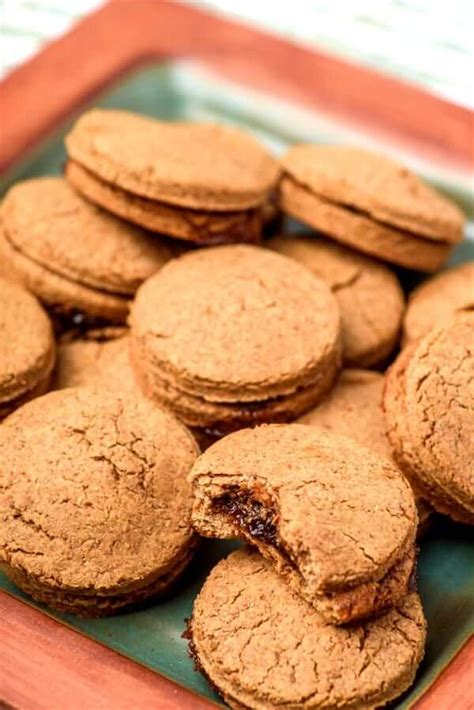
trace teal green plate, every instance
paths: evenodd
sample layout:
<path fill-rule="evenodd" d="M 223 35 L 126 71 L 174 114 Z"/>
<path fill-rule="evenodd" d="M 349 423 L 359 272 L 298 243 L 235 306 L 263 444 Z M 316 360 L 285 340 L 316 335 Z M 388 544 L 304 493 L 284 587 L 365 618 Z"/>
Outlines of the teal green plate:
<path fill-rule="evenodd" d="M 418 569 L 419 587 L 428 621 L 428 638 L 425 658 L 419 671 L 415 685 L 395 707 L 408 708 L 434 680 L 474 630 L 474 554 L 469 529 L 437 518 L 430 532 L 421 544 Z M 68 615 L 60 616 L 62 621 L 106 645 L 210 699 L 220 702 L 200 674 L 195 671 L 182 635 L 185 628 L 185 619 L 190 616 L 193 600 L 211 567 L 232 548 L 228 543 L 206 542 L 198 552 L 177 593 L 172 597 L 146 609 L 106 619 L 94 620 L 81 620 Z M 164 118 L 210 118 L 236 122 L 256 131 L 275 148 L 282 148 L 290 140 L 298 139 L 297 126 L 292 126 L 290 135 L 284 121 L 267 124 L 262 116 L 257 117 L 255 111 L 247 113 L 240 107 L 237 115 L 231 96 L 227 96 L 221 87 L 217 93 L 194 78 L 192 84 L 183 67 L 167 64 L 137 72 L 95 103 L 104 106 L 130 109 Z M 67 124 L 4 179 L 2 189 L 18 179 L 60 172 L 66 157 L 62 142 Z M 474 257 L 474 241 L 463 244 L 453 256 L 453 264 Z M 0 588 L 22 599 L 27 598 L 0 573 Z M 466 193 L 461 188 L 455 196 L 465 205 Z"/>

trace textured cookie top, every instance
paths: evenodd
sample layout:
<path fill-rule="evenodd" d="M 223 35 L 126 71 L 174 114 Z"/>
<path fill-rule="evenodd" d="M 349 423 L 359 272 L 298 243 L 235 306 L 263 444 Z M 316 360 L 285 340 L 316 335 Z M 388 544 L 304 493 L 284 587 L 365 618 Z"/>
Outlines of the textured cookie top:
<path fill-rule="evenodd" d="M 300 423 L 319 427 L 334 434 L 351 438 L 382 456 L 391 458 L 391 449 L 385 431 L 385 422 L 382 406 L 382 397 L 384 378 L 381 374 L 367 370 L 347 369 L 342 372 L 336 385 L 326 398 L 314 409 L 299 419 Z"/>
<path fill-rule="evenodd" d="M 455 500 L 474 515 L 474 314 L 466 314 L 457 317 L 444 326 L 432 329 L 424 338 L 405 349 L 389 371 L 384 396 L 384 406 L 387 414 L 388 434 L 397 458 L 413 474 L 427 483 L 435 482 L 439 495 Z"/>
<path fill-rule="evenodd" d="M 129 358 L 129 338 L 126 336 L 110 340 L 103 340 L 81 339 L 63 343 L 59 345 L 54 382 L 54 389 L 60 389 L 70 387 L 99 385 L 107 387 L 111 392 L 133 392 L 138 390 Z"/>
<path fill-rule="evenodd" d="M 294 179 L 323 198 L 366 212 L 376 219 L 434 240 L 456 243 L 462 239 L 462 232 L 465 219 L 463 214 L 455 204 L 441 195 L 406 168 L 386 157 L 357 148 L 340 146 L 300 144 L 292 146 L 282 160 L 284 170 Z"/>
<path fill-rule="evenodd" d="M 458 313 L 465 311 L 474 311 L 474 260 L 447 270 L 431 278 L 423 283 L 413 291 L 410 297 L 404 323 L 404 341 L 408 343 L 422 337 L 432 328 L 439 326 L 450 320 Z"/>
<path fill-rule="evenodd" d="M 339 312 L 337 303 L 328 286 L 295 261 L 258 247 L 236 245 L 213 248 L 192 252 L 172 261 L 140 288 L 131 309 L 132 336 L 138 340 L 160 372 L 160 378 L 169 377 L 176 386 L 214 401 L 253 401 L 291 392 L 298 386 L 311 384 L 319 378 L 323 363 L 325 371 L 329 357 L 339 357 Z"/>
<path fill-rule="evenodd" d="M 244 209 L 261 204 L 269 191 L 275 186 L 279 173 L 278 163 L 254 138 L 238 129 L 223 125 L 186 122 L 164 122 L 124 111 L 106 110 L 93 110 L 86 113 L 79 119 L 66 139 L 66 146 L 70 157 L 103 179 L 139 195 L 186 207 L 216 210 Z"/>
<path fill-rule="evenodd" d="M 426 626 L 419 597 L 414 593 L 407 595 L 398 610 L 393 610 L 365 624 L 342 627 L 327 625 L 310 605 L 295 595 L 281 577 L 272 570 L 271 565 L 255 553 L 243 550 L 234 553 L 214 567 L 195 602 L 191 626 L 192 638 L 196 655 L 206 674 L 228 700 L 259 710 L 281 707 L 316 708 L 364 708 L 380 706 L 402 692 L 410 683 L 423 654 Z"/>
<path fill-rule="evenodd" d="M 75 280 L 85 285 L 116 293 L 133 294 L 143 281 L 161 268 L 171 256 L 169 249 L 159 238 L 149 235 L 142 230 L 118 219 L 84 200 L 61 177 L 42 177 L 20 182 L 10 189 L 3 202 L 1 213 L 6 236 L 14 248 L 34 261 L 62 276 Z"/>
<path fill-rule="evenodd" d="M 303 578 L 310 581 L 314 591 L 324 592 L 352 586 L 382 576 L 413 542 L 417 521 L 413 494 L 406 480 L 389 460 L 378 456 L 347 438 L 334 436 L 310 426 L 288 424 L 263 426 L 234 433 L 212 445 L 194 464 L 190 477 L 197 498 L 204 496 L 217 501 L 227 492 L 238 490 L 240 494 L 246 492 L 272 511 L 280 543 L 290 560 L 295 560 Z"/>
<path fill-rule="evenodd" d="M 20 286 L 0 277 L 0 402 L 6 402 L 23 394 L 36 385 L 47 376 L 54 364 L 55 348 L 51 324 L 48 317 L 36 299 Z"/>
<path fill-rule="evenodd" d="M 7 419 L 0 429 L 0 511 L 0 557 L 13 567 L 33 576 L 42 583 L 55 587 L 95 592 L 123 591 L 166 572 L 191 540 L 190 518 L 191 498 L 186 477 L 197 454 L 197 448 L 191 436 L 173 416 L 142 398 L 115 396 L 104 389 L 79 388 L 50 393 L 27 404 Z"/>
<path fill-rule="evenodd" d="M 372 365 L 388 355 L 394 344 L 398 334 L 404 309 L 404 299 L 402 290 L 395 274 L 382 264 L 357 252 L 316 236 L 280 235 L 268 241 L 269 247 L 298 261 L 329 284 L 338 301 L 341 313 L 344 359 L 349 364 Z"/>

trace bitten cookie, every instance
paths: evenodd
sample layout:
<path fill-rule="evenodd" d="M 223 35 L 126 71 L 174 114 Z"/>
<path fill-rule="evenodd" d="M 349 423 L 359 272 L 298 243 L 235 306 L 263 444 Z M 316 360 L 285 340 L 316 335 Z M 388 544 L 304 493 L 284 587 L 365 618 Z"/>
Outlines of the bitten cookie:
<path fill-rule="evenodd" d="M 57 361 L 52 385 L 52 389 L 62 389 L 70 387 L 99 385 L 105 387 L 113 392 L 140 392 L 134 376 L 129 355 L 129 339 L 128 335 L 112 339 L 101 340 L 98 333 L 96 336 L 79 339 L 59 344 Z"/>
<path fill-rule="evenodd" d="M 416 487 L 435 509 L 461 522 L 474 524 L 474 313 L 457 317 L 442 327 L 434 328 L 423 338 L 404 349 L 388 372 L 384 395 L 384 405 L 388 435 L 393 451 L 394 458 Z"/>
<path fill-rule="evenodd" d="M 1 210 L 2 226 L 0 241 L 0 253 L 21 282 L 40 299 L 51 313 L 60 331 L 76 327 L 94 327 L 103 323 L 122 323 L 126 320 L 130 301 L 138 287 L 144 280 L 160 269 L 171 256 L 170 250 L 163 242 L 101 210 L 84 200 L 72 190 L 64 179 L 57 177 L 42 177 L 20 182 L 10 189 L 3 202 Z"/>
<path fill-rule="evenodd" d="M 369 367 L 379 364 L 390 355 L 397 342 L 404 310 L 404 296 L 397 277 L 385 266 L 352 250 L 315 236 L 281 235 L 269 240 L 268 246 L 285 255 L 295 259 L 311 270 L 314 274 L 327 282 L 338 300 L 341 314 L 343 349 L 343 357 L 346 365 Z"/>
<path fill-rule="evenodd" d="M 386 434 L 386 427 L 382 404 L 384 378 L 382 374 L 366 370 L 347 369 L 342 372 L 336 385 L 319 405 L 299 419 L 299 423 L 311 425 L 340 436 L 346 436 L 384 457 L 392 459 L 390 444 Z M 423 499 L 415 495 L 419 521 L 419 527 L 423 529 L 427 522 L 431 512 L 430 507 Z"/>
<path fill-rule="evenodd" d="M 26 401 L 44 393 L 48 388 L 51 374 L 55 360 L 55 346 L 51 324 L 47 315 L 33 296 L 24 290 L 21 286 L 0 277 L 0 420 Z"/>
<path fill-rule="evenodd" d="M 155 231 L 199 244 L 210 244 L 258 241 L 266 218 L 266 208 L 279 176 L 279 164 L 254 138 L 238 129 L 222 125 L 185 122 L 165 122 L 123 111 L 92 110 L 79 119 L 66 139 L 69 158 L 66 174 L 72 185 L 90 200 L 126 219 Z"/>
<path fill-rule="evenodd" d="M 462 240 L 464 216 L 454 203 L 442 196 L 407 169 L 387 158 L 361 149 L 341 146 L 299 144 L 292 146 L 282 160 L 284 174 L 280 188 L 280 201 L 283 211 L 338 241 L 368 254 L 405 267 L 425 271 L 435 271 L 446 261 L 454 245 Z"/>
<path fill-rule="evenodd" d="M 186 478 L 197 454 L 197 447 L 189 432 L 170 414 L 141 398 L 114 395 L 103 389 L 77 388 L 50 393 L 27 404 L 5 420 L 0 429 L 0 561 L 10 579 L 34 599 L 58 610 L 84 616 L 106 615 L 165 593 L 180 575 L 192 555 L 194 541 L 191 525 L 191 493 Z"/>
<path fill-rule="evenodd" d="M 417 518 L 413 494 L 407 481 L 389 460 L 378 456 L 347 438 L 334 436 L 309 426 L 291 424 L 287 425 L 269 425 L 237 432 L 212 445 L 195 463 L 189 477 L 193 490 L 193 525 L 200 534 L 208 537 L 227 538 L 239 537 L 254 545 L 272 563 L 294 590 L 312 604 L 328 623 L 342 624 L 370 616 L 394 605 L 406 594 L 414 562 L 414 542 Z"/>
<path fill-rule="evenodd" d="M 452 319 L 456 314 L 466 311 L 474 311 L 474 260 L 445 271 L 430 278 L 413 291 L 410 296 L 403 326 L 403 341 L 407 344 L 422 337 L 430 330 Z"/>
<path fill-rule="evenodd" d="M 148 396 L 169 406 L 189 426 L 221 433 L 264 421 L 288 421 L 307 411 L 332 385 L 340 365 L 340 326 L 338 305 L 328 286 L 295 261 L 256 246 L 232 245 L 194 251 L 174 260 L 139 289 L 131 311 L 132 360 L 137 378 Z"/>
<path fill-rule="evenodd" d="M 416 593 L 409 593 L 398 607 L 374 620 L 345 628 L 327 625 L 318 613 L 302 599 L 297 597 L 264 559 L 255 552 L 241 550 L 232 554 L 213 569 L 195 602 L 189 629 L 190 648 L 198 667 L 232 708 L 263 710 L 278 708 L 338 710 L 342 708 L 366 710 L 384 705 L 398 696 L 411 685 L 424 652 L 426 625 L 419 597 Z"/>

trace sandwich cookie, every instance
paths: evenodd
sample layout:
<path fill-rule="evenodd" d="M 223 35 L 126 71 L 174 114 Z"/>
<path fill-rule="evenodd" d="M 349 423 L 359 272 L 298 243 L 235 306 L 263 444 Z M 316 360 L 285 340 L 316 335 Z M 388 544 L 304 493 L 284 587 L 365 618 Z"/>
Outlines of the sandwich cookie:
<path fill-rule="evenodd" d="M 163 242 L 97 208 L 75 193 L 64 179 L 57 177 L 44 177 L 17 183 L 7 194 L 1 207 L 2 225 L 0 251 L 17 278 L 42 301 L 53 316 L 59 331 L 77 327 L 86 329 L 109 323 L 125 323 L 130 301 L 138 287 L 145 279 L 160 269 L 171 256 L 169 249 Z"/>
<path fill-rule="evenodd" d="M 301 424 L 269 425 L 239 431 L 215 443 L 196 461 L 189 478 L 193 489 L 193 524 L 197 532 L 206 537 L 243 539 L 256 547 L 296 592 L 310 603 L 328 623 L 343 624 L 374 615 L 398 603 L 407 592 L 414 563 L 414 542 L 417 524 L 417 516 L 412 489 L 395 465 L 349 439 L 335 436 Z"/>
<path fill-rule="evenodd" d="M 0 278 L 0 421 L 26 401 L 44 393 L 48 388 L 55 359 L 55 346 L 52 328 L 49 318 L 36 299 L 16 283 Z"/>
<path fill-rule="evenodd" d="M 383 401 L 387 424 L 387 432 L 395 459 L 420 493 L 436 510 L 464 523 L 474 524 L 474 314 L 466 314 L 457 317 L 443 326 L 432 329 L 424 337 L 405 348 L 388 372 Z"/>
<path fill-rule="evenodd" d="M 397 278 L 387 267 L 376 261 L 345 247 L 316 236 L 280 235 L 272 239 L 267 243 L 269 247 L 300 262 L 316 275 L 326 281 L 331 288 L 339 304 L 342 324 L 343 356 L 345 364 L 349 366 L 371 367 L 379 364 L 387 358 L 397 344 L 404 308 L 404 296 Z"/>
<path fill-rule="evenodd" d="M 79 119 L 66 139 L 69 161 L 66 168 L 67 178 L 76 189 L 93 202 L 122 217 L 154 231 L 202 245 L 259 241 L 263 225 L 274 211 L 271 202 L 280 171 L 277 161 L 251 136 L 231 126 L 186 122 L 165 122 L 123 111 L 91 110 Z"/>
<path fill-rule="evenodd" d="M 397 265 L 423 271 L 435 271 L 445 262 L 454 247 L 463 237 L 464 215 L 454 203 L 439 194 L 406 168 L 385 157 L 360 149 L 341 146 L 300 144 L 292 147 L 282 159 L 284 174 L 280 188 L 280 203 L 283 211 L 326 235 L 355 249 Z"/>
<path fill-rule="evenodd" d="M 474 260 L 445 271 L 430 278 L 413 291 L 410 296 L 403 326 L 403 341 L 407 344 L 424 336 L 428 331 L 449 321 L 457 314 L 467 311 L 474 311 Z"/>
<path fill-rule="evenodd" d="M 190 649 L 198 667 L 230 706 L 235 709 L 270 710 L 277 708 L 338 710 L 342 708 L 361 710 L 383 706 L 404 692 L 412 683 L 424 652 L 426 625 L 420 600 L 416 592 L 409 593 L 401 602 L 399 608 L 391 610 L 376 619 L 347 627 L 328 626 L 315 609 L 302 599 L 297 597 L 266 561 L 255 552 L 239 550 L 217 564 L 209 576 L 195 602 L 191 621 L 189 625 Z"/>
<path fill-rule="evenodd" d="M 59 344 L 57 362 L 54 375 L 53 389 L 61 389 L 82 386 L 102 386 L 113 392 L 140 392 L 133 373 L 129 355 L 129 338 L 127 334 L 114 339 L 100 339 L 100 333 L 95 333 L 87 337 Z"/>
<path fill-rule="evenodd" d="M 6 420 L 0 429 L 0 468 L 2 475 L 0 490 L 0 561 L 9 578 L 31 597 L 59 611 L 92 617 L 111 614 L 167 592 L 186 566 L 193 552 L 194 538 L 191 526 L 191 493 L 186 478 L 197 454 L 197 447 L 189 432 L 170 414 L 141 398 L 125 395 L 121 397 L 98 388 L 73 388 L 48 394 L 25 405 Z"/>
<path fill-rule="evenodd" d="M 166 404 L 189 426 L 219 434 L 265 421 L 286 421 L 295 418 L 312 407 L 332 385 L 340 366 L 340 326 L 338 305 L 328 286 L 295 261 L 256 246 L 244 245 L 228 245 L 191 252 L 171 262 L 139 289 L 131 311 L 132 360 L 136 375 L 145 393 L 151 398 Z"/>
<path fill-rule="evenodd" d="M 387 437 L 385 419 L 382 407 L 384 376 L 373 371 L 352 369 L 343 370 L 336 385 L 318 406 L 300 418 L 299 423 L 311 425 L 340 436 L 347 436 L 383 457 L 392 459 L 390 444 Z M 430 506 L 421 498 L 415 495 L 419 521 L 419 532 L 425 528 L 431 512 Z"/>

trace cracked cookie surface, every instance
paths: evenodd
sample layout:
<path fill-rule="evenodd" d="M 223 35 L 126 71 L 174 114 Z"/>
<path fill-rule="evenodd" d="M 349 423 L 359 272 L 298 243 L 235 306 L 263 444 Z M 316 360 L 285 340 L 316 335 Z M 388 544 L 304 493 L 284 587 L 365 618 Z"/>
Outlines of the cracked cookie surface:
<path fill-rule="evenodd" d="M 462 522 L 474 524 L 474 314 L 465 314 L 455 318 L 445 325 L 433 329 L 423 338 L 404 349 L 388 372 L 384 395 L 384 405 L 388 435 L 396 461 L 435 509 Z"/>
<path fill-rule="evenodd" d="M 269 559 L 292 586 L 333 623 L 345 623 L 353 618 L 371 615 L 379 605 L 389 606 L 406 593 L 413 564 L 412 550 L 417 524 L 416 508 L 410 486 L 393 463 L 376 455 L 346 438 L 335 436 L 301 424 L 267 425 L 234 433 L 214 444 L 195 462 L 189 477 L 194 492 L 193 525 L 203 536 L 223 538 L 240 537 L 254 545 Z M 388 585 L 391 593 L 383 596 Z M 394 576 L 398 584 L 391 584 Z M 350 591 L 351 598 L 344 597 Z"/>
<path fill-rule="evenodd" d="M 193 540 L 191 525 L 191 493 L 186 477 L 197 454 L 197 446 L 188 431 L 170 414 L 141 398 L 114 395 L 101 388 L 73 388 L 48 394 L 24 406 L 2 423 L 0 434 L 0 495 L 2 523 L 0 527 L 0 556 L 7 573 L 11 570 L 13 579 L 26 577 L 30 588 L 24 588 L 39 599 L 49 596 L 50 605 L 57 597 L 59 609 L 63 598 L 74 603 L 81 595 L 102 597 L 119 596 L 125 606 L 129 597 L 169 576 L 188 554 Z"/>
<path fill-rule="evenodd" d="M 404 299 L 402 290 L 395 274 L 382 264 L 341 245 L 336 244 L 316 236 L 281 235 L 271 239 L 267 243 L 269 247 L 300 262 L 316 275 L 326 281 L 335 295 L 340 306 L 344 361 L 347 366 L 371 366 L 379 363 L 387 357 L 393 349 L 397 341 L 404 309 Z"/>
<path fill-rule="evenodd" d="M 241 550 L 232 554 L 213 569 L 195 602 L 190 626 L 191 650 L 199 667 L 231 707 L 240 709 L 267 710 L 278 707 L 335 710 L 342 707 L 361 710 L 383 705 L 401 694 L 413 681 L 416 670 L 423 655 L 426 632 L 424 617 L 419 597 L 414 593 L 408 594 L 398 607 L 374 620 L 345 628 L 326 625 L 318 613 L 302 599 L 297 597 L 265 560 L 255 552 Z"/>

